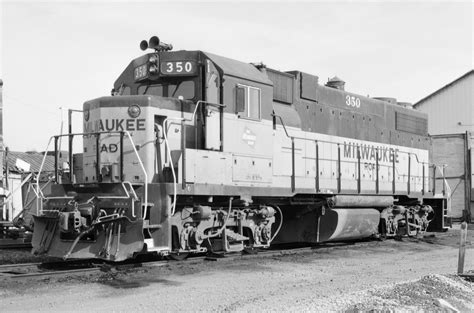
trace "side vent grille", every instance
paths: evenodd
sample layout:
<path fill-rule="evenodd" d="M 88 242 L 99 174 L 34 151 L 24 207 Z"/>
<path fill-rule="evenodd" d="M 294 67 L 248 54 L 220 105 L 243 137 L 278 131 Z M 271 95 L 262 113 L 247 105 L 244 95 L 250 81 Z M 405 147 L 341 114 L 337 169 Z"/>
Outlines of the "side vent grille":
<path fill-rule="evenodd" d="M 315 101 L 317 101 L 317 94 L 318 78 L 319 77 L 304 73 L 301 73 L 301 98 L 308 100 Z"/>
<path fill-rule="evenodd" d="M 294 76 L 290 74 L 281 72 L 267 68 L 267 73 L 269 78 L 273 83 L 273 98 L 275 101 L 282 102 L 290 105 L 293 101 L 293 88 Z"/>
<path fill-rule="evenodd" d="M 423 136 L 427 135 L 427 129 L 428 127 L 426 118 L 417 117 L 399 112 L 396 112 L 395 121 L 395 126 L 396 130 L 407 132 Z"/>

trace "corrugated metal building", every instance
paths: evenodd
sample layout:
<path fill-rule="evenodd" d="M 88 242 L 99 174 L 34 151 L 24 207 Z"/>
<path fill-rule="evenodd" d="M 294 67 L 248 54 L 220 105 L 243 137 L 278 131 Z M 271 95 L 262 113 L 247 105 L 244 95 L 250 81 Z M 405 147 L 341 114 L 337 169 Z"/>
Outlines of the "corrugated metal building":
<path fill-rule="evenodd" d="M 429 134 L 433 136 L 433 162 L 439 164 L 447 164 L 445 175 L 452 191 L 452 217 L 459 220 L 463 219 L 470 221 L 474 216 L 474 189 L 472 189 L 474 162 L 474 143 L 474 69 L 465 74 L 434 92 L 416 103 L 413 108 L 428 114 L 429 118 L 428 127 Z M 443 182 L 439 181 L 439 186 Z"/>
<path fill-rule="evenodd" d="M 457 79 L 417 102 L 414 106 L 417 110 L 427 113 L 429 115 L 428 132 L 432 135 L 456 134 L 474 131 L 474 70 L 471 70 Z"/>

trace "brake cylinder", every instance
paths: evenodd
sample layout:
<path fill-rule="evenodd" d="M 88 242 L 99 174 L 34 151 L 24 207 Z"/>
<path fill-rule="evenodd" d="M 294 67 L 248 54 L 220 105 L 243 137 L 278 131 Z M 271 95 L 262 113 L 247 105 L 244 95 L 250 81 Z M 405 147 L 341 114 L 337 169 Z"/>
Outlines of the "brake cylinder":
<path fill-rule="evenodd" d="M 210 206 L 203 206 L 199 205 L 195 207 L 193 212 L 194 216 L 194 218 L 202 220 L 209 219 L 211 215 L 212 211 Z"/>

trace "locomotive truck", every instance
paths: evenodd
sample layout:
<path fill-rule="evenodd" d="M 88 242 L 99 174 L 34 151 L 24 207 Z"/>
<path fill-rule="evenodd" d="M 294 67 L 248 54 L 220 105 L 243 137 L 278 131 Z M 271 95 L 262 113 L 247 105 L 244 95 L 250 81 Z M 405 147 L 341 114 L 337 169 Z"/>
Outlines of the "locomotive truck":
<path fill-rule="evenodd" d="M 142 253 L 153 253 L 182 259 L 192 253 L 222 253 L 269 247 L 274 244 L 291 243 L 318 243 L 376 237 L 415 236 L 428 230 L 446 230 L 450 211 L 445 187 L 436 189 L 443 177 L 440 167 L 430 162 L 431 140 L 427 133 L 427 116 L 392 98 L 371 98 L 345 91 L 345 83 L 336 76 L 323 85 L 317 76 L 299 71 L 282 72 L 259 64 L 250 64 L 202 51 L 174 50 L 155 36 L 139 45 L 149 52 L 133 60 L 115 82 L 111 95 L 87 101 L 83 106 L 83 133 L 52 136 L 56 156 L 60 152 L 59 143 L 62 137 L 69 142 L 68 164 L 62 168 L 56 157 L 56 180 L 49 194 L 43 194 L 39 188 L 39 210 L 34 219 L 33 252 L 66 259 L 96 258 L 120 262 Z M 73 153 L 74 140 L 83 140 L 82 153 Z"/>

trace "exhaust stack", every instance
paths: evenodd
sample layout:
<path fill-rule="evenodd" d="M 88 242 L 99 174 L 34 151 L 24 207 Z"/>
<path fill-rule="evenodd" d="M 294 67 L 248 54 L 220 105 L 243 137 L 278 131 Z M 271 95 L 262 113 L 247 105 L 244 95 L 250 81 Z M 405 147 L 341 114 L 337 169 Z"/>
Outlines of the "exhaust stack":
<path fill-rule="evenodd" d="M 326 84 L 327 87 L 333 88 L 341 90 L 345 90 L 345 81 L 344 81 L 340 78 L 336 76 L 332 77 L 334 78 L 328 79 L 328 81 Z"/>

